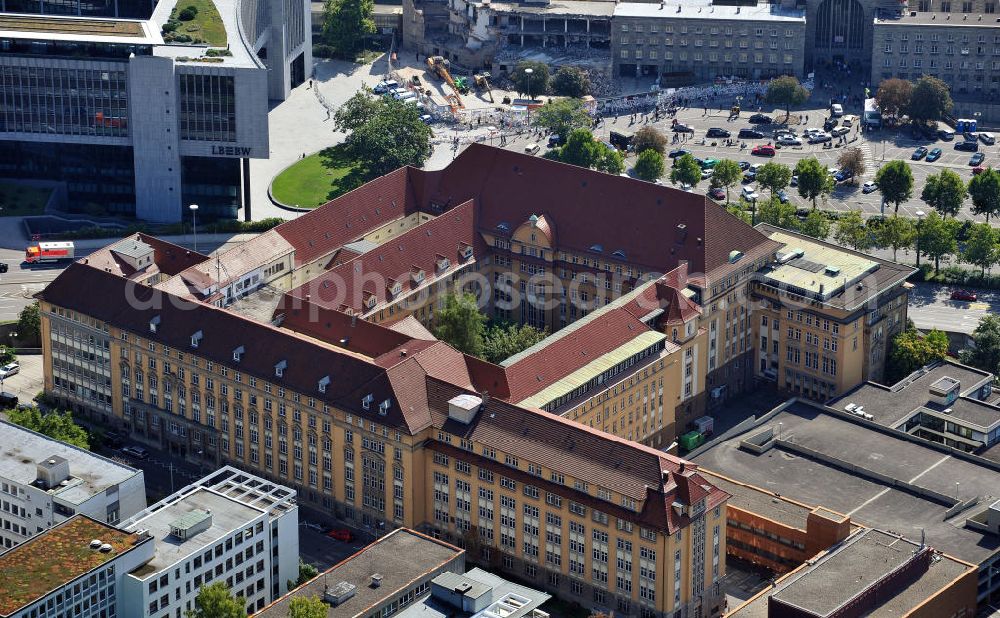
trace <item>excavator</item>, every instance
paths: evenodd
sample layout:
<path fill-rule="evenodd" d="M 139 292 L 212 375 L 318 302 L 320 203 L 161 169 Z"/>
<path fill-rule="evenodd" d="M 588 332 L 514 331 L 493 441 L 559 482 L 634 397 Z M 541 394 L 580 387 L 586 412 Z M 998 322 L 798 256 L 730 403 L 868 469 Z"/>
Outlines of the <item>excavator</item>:
<path fill-rule="evenodd" d="M 454 107 L 463 108 L 460 97 L 460 87 L 452 77 L 450 73 L 450 62 L 441 56 L 433 56 L 427 58 L 426 63 L 429 71 L 437 75 L 454 90 L 454 95 L 448 95 L 449 102 Z"/>
<path fill-rule="evenodd" d="M 473 77 L 475 85 L 479 90 L 484 91 L 488 94 L 490 102 L 494 102 L 492 91 L 489 81 L 492 75 L 488 72 L 484 72 L 481 74 L 475 74 Z"/>

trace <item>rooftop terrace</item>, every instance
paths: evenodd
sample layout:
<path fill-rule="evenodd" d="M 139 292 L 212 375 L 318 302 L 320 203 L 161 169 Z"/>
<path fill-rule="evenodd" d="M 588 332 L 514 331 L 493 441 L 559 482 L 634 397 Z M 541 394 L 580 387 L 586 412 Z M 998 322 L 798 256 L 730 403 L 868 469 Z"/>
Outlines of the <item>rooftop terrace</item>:
<path fill-rule="evenodd" d="M 7 616 L 43 597 L 50 592 L 135 548 L 137 544 L 134 535 L 82 515 L 78 515 L 1 554 L 0 556 L 0 616 Z M 91 541 L 96 539 L 111 546 L 110 551 L 103 552 L 90 546 Z"/>
<path fill-rule="evenodd" d="M 108 18 L 88 18 L 58 15 L 36 15 L 0 13 L 0 37 L 20 39 L 123 44 L 130 45 L 152 45 L 163 44 L 158 29 L 151 21 Z"/>

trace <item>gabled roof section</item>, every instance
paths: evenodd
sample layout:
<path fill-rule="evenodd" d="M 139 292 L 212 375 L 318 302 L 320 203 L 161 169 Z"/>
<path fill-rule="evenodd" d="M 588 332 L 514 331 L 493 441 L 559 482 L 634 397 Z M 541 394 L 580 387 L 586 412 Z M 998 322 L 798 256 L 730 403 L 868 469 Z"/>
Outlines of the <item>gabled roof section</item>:
<path fill-rule="evenodd" d="M 502 222 L 517 224 L 533 215 L 544 217 L 550 225 L 558 225 L 558 243 L 561 248 L 585 252 L 598 243 L 609 252 L 619 248 L 627 253 L 627 262 L 661 272 L 673 267 L 682 260 L 687 260 L 693 272 L 703 272 L 728 265 L 730 251 L 739 250 L 749 255 L 753 248 L 774 243 L 703 195 L 621 177 L 480 144 L 472 144 L 444 170 L 429 173 L 425 199 L 439 204 L 456 203 L 473 198 L 477 200 L 479 229 L 492 232 Z"/>
<path fill-rule="evenodd" d="M 341 196 L 308 213 L 273 229 L 295 248 L 295 265 L 300 266 L 358 239 L 389 222 L 417 211 L 417 205 L 409 184 L 410 168 L 400 168 Z"/>
<path fill-rule="evenodd" d="M 443 272 L 451 272 L 466 260 L 460 253 L 461 246 L 472 246 L 474 258 L 485 254 L 485 246 L 474 226 L 474 203 L 467 201 L 360 256 L 333 268 L 288 293 L 291 296 L 302 299 L 308 298 L 312 303 L 327 307 L 338 307 L 345 305 L 359 314 L 364 314 L 397 296 L 390 290 L 393 284 L 399 284 L 399 294 L 405 294 L 427 283 Z M 410 274 L 417 270 L 423 271 L 425 279 L 418 281 Z M 438 269 L 445 259 L 449 266 L 443 271 Z"/>
<path fill-rule="evenodd" d="M 97 250 L 77 261 L 85 265 L 126 278 L 135 277 L 138 271 L 144 277 L 158 273 L 168 276 L 172 276 L 188 268 L 208 260 L 209 256 L 140 232 L 126 237 L 119 241 Z M 118 255 L 118 248 L 130 244 L 143 243 L 153 249 L 153 267 L 137 271 Z"/>

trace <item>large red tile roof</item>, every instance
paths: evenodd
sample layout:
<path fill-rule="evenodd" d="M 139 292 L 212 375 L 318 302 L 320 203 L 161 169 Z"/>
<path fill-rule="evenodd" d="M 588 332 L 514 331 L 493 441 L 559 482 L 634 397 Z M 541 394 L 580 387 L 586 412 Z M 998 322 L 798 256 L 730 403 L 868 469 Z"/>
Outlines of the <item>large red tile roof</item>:
<path fill-rule="evenodd" d="M 500 223 L 506 223 L 513 229 L 533 215 L 544 216 L 548 225 L 557 227 L 559 248 L 588 252 L 593 245 L 601 245 L 606 256 L 620 249 L 625 255 L 624 262 L 662 273 L 673 268 L 682 260 L 688 261 L 692 272 L 704 272 L 728 265 L 730 252 L 736 250 L 749 254 L 751 249 L 763 244 L 772 245 L 769 239 L 703 195 L 604 173 L 480 144 L 472 144 L 444 170 L 429 173 L 423 199 L 438 204 L 457 203 L 470 199 L 476 199 L 479 229 L 492 232 Z"/>
<path fill-rule="evenodd" d="M 273 228 L 295 248 L 295 266 L 310 262 L 348 243 L 358 240 L 368 233 L 394 220 L 417 211 L 417 204 L 410 178 L 411 174 L 420 174 L 411 168 L 400 168 L 347 193 L 304 215 Z"/>
<path fill-rule="evenodd" d="M 447 258 L 450 265 L 446 272 L 451 272 L 461 263 L 484 256 L 485 250 L 481 238 L 474 226 L 474 203 L 467 201 L 379 246 L 358 257 L 348 260 L 289 292 L 290 296 L 308 300 L 322 306 L 338 308 L 344 305 L 361 314 L 368 313 L 366 302 L 373 294 L 377 307 L 391 298 L 388 287 L 393 280 L 399 283 L 403 294 L 432 281 L 437 275 L 437 263 L 440 258 Z M 423 270 L 425 279 L 417 284 L 410 275 L 414 267 Z M 466 259 L 459 254 L 462 247 L 473 247 L 473 257 Z"/>

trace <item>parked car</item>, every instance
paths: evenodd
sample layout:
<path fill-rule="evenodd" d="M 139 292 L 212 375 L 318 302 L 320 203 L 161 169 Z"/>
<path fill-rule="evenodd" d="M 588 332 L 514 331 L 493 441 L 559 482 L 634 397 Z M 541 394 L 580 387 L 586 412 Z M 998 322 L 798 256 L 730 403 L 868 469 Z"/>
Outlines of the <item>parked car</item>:
<path fill-rule="evenodd" d="M 731 137 L 731 132 L 727 130 L 720 128 L 715 127 L 709 128 L 706 133 L 706 137 L 727 138 Z"/>
<path fill-rule="evenodd" d="M 331 538 L 344 542 L 348 542 L 352 541 L 354 537 L 350 530 L 343 528 L 335 528 L 326 533 L 326 535 Z"/>
<path fill-rule="evenodd" d="M 873 181 L 868 181 L 863 184 L 862 189 L 862 193 L 869 194 L 877 190 L 877 184 Z"/>
<path fill-rule="evenodd" d="M 973 167 L 971 171 L 973 176 L 979 175 L 985 171 L 985 168 L 984 168 L 980 166 L 976 166 L 978 167 Z"/>
<path fill-rule="evenodd" d="M 846 127 L 837 127 L 830 132 L 833 137 L 839 137 L 848 134 L 850 131 L 850 129 Z"/>
<path fill-rule="evenodd" d="M 790 186 L 795 187 L 799 186 L 798 185 L 798 176 L 794 174 L 791 178 L 790 182 Z"/>
<path fill-rule="evenodd" d="M 749 183 L 755 181 L 756 177 L 756 171 L 751 169 L 744 172 L 743 179 L 743 183 Z"/>
<path fill-rule="evenodd" d="M 926 160 L 928 162 L 932 162 L 938 160 L 942 156 L 943 152 L 941 148 L 933 148 L 927 153 Z"/>
<path fill-rule="evenodd" d="M 843 106 L 838 103 L 833 103 L 831 106 L 831 112 L 832 116 L 837 117 L 841 117 L 844 113 Z"/>
<path fill-rule="evenodd" d="M 112 430 L 104 432 L 103 437 L 104 444 L 108 447 L 113 448 L 120 448 L 123 443 L 125 436 L 117 431 Z"/>
<path fill-rule="evenodd" d="M 741 161 L 738 163 L 740 170 L 745 171 L 751 168 L 751 164 L 747 161 Z"/>
<path fill-rule="evenodd" d="M 373 93 L 380 95 L 385 94 L 396 89 L 400 87 L 399 83 L 394 80 L 385 80 L 378 83 L 373 89 Z"/>
<path fill-rule="evenodd" d="M 749 200 L 756 200 L 759 196 L 754 187 L 747 185 L 742 188 L 742 197 Z"/>
<path fill-rule="evenodd" d="M 677 123 L 672 126 L 672 131 L 680 133 L 694 133 L 694 129 L 690 126 L 682 123 Z"/>
<path fill-rule="evenodd" d="M 752 148 L 751 154 L 757 156 L 774 157 L 776 153 L 776 149 L 772 146 L 766 145 L 760 145 Z"/>
<path fill-rule="evenodd" d="M 786 204 L 791 200 L 785 190 L 780 190 L 777 194 L 779 200 L 782 204 Z"/>
<path fill-rule="evenodd" d="M 995 144 L 995 137 L 992 133 L 986 132 L 980 132 L 979 135 L 979 140 L 983 142 L 986 145 L 991 145 Z"/>
<path fill-rule="evenodd" d="M 717 200 L 723 200 L 726 198 L 726 194 L 725 190 L 720 187 L 714 187 L 709 190 L 708 195 L 711 198 Z"/>
<path fill-rule="evenodd" d="M 966 140 L 964 141 L 957 141 L 954 146 L 955 150 L 959 151 L 978 152 L 978 142 L 975 142 Z"/>
<path fill-rule="evenodd" d="M 533 155 L 537 154 L 540 150 L 540 146 L 536 143 L 531 143 L 526 145 L 524 151 L 526 154 Z"/>
<path fill-rule="evenodd" d="M 556 134 L 551 134 L 548 138 L 547 144 L 548 148 L 554 148 L 563 145 L 564 140 L 560 135 Z"/>
<path fill-rule="evenodd" d="M 747 120 L 752 124 L 771 124 L 774 120 L 769 116 L 764 114 L 758 113 L 753 115 Z"/>
<path fill-rule="evenodd" d="M 701 174 L 701 178 L 704 180 L 709 178 L 713 175 L 714 171 L 712 168 L 702 168 Z"/>
<path fill-rule="evenodd" d="M 847 127 L 852 127 L 858 120 L 858 116 L 854 115 L 845 115 L 841 120 L 842 126 Z"/>
<path fill-rule="evenodd" d="M 985 154 L 981 152 L 977 152 L 973 154 L 969 161 L 969 165 L 974 167 L 979 166 L 984 162 L 985 158 Z M 2 372 L 1 368 L 0 372 Z"/>
<path fill-rule="evenodd" d="M 952 141 L 955 136 L 955 132 L 949 129 L 943 129 L 936 131 L 939 138 L 945 141 Z"/>
<path fill-rule="evenodd" d="M 19 373 L 19 364 L 16 362 L 12 362 L 7 364 L 0 367 L 0 379 L 5 379 L 18 373 Z"/>
<path fill-rule="evenodd" d="M 964 301 L 969 301 L 969 302 L 977 300 L 977 296 L 975 292 L 968 290 L 961 289 L 953 290 L 950 296 L 951 300 Z"/>
<path fill-rule="evenodd" d="M 700 160 L 699 161 L 699 165 L 704 169 L 713 168 L 720 162 L 716 159 L 710 157 Z"/>
<path fill-rule="evenodd" d="M 811 144 L 823 143 L 828 142 L 832 140 L 832 136 L 830 134 L 823 132 L 818 133 L 814 133 L 809 137 L 808 142 Z"/>
<path fill-rule="evenodd" d="M 842 169 L 833 174 L 834 178 L 836 182 L 844 182 L 853 178 L 854 174 L 850 171 L 846 169 Z"/>
<path fill-rule="evenodd" d="M 835 118 L 829 118 L 824 121 L 823 127 L 823 131 L 829 131 L 838 126 L 838 120 Z"/>
<path fill-rule="evenodd" d="M 148 450 L 143 447 L 139 446 L 127 446 L 121 449 L 121 451 L 124 454 L 137 459 L 142 460 L 148 459 L 149 455 Z"/>
<path fill-rule="evenodd" d="M 12 393 L 6 392 L 0 392 L 0 409 L 12 409 L 18 406 L 18 397 Z"/>
<path fill-rule="evenodd" d="M 692 154 L 691 151 L 683 149 L 678 149 L 671 151 L 667 156 L 672 159 L 676 159 L 681 157 L 685 155 L 689 155 Z"/>
<path fill-rule="evenodd" d="M 787 134 L 783 134 L 777 139 L 777 143 L 784 146 L 797 146 L 802 144 L 802 140 L 798 137 L 793 135 Z"/>
<path fill-rule="evenodd" d="M 738 134 L 738 138 L 743 139 L 762 139 L 765 137 L 762 132 L 751 128 L 742 128 Z"/>
<path fill-rule="evenodd" d="M 911 156 L 911 160 L 921 160 L 928 154 L 928 150 L 925 146 L 920 146 L 914 150 Z"/>

